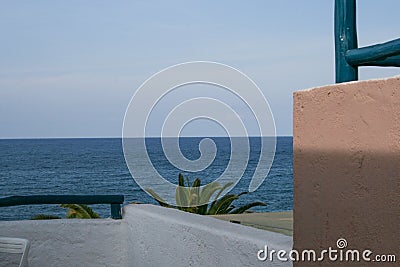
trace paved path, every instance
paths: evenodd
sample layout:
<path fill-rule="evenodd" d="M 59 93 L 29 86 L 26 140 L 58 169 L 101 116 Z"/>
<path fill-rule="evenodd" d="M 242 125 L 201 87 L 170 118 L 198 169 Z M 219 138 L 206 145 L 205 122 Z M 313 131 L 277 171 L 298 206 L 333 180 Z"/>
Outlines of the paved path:
<path fill-rule="evenodd" d="M 275 212 L 253 213 L 236 214 L 218 215 L 213 215 L 212 217 L 236 223 L 270 231 L 281 233 L 289 236 L 293 236 L 293 211 L 286 211 L 284 212 Z"/>

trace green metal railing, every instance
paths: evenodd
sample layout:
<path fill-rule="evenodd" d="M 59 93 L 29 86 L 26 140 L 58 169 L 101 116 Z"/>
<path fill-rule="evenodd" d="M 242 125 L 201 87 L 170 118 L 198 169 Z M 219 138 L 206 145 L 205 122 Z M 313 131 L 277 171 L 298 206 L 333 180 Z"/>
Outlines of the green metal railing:
<path fill-rule="evenodd" d="M 335 0 L 335 57 L 336 79 L 336 83 L 358 80 L 358 66 L 365 66 L 398 67 L 400 67 L 400 38 L 385 43 L 359 48 L 357 44 L 356 15 L 356 0 Z"/>
<path fill-rule="evenodd" d="M 12 196 L 8 197 L 0 198 L 0 207 L 23 205 L 50 204 L 111 204 L 111 218 L 116 219 L 122 219 L 121 210 L 121 205 L 124 201 L 124 195 L 31 195 L 29 196 Z"/>

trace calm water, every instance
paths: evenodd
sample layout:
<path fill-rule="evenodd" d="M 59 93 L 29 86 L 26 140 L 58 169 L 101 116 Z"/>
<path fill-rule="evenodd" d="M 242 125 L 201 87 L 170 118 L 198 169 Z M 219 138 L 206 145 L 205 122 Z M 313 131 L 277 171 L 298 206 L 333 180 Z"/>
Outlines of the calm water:
<path fill-rule="evenodd" d="M 157 203 L 140 189 L 131 176 L 125 162 L 122 150 L 121 139 L 40 139 L 0 140 L 0 197 L 15 195 L 50 194 L 124 194 L 126 203 L 132 202 Z M 291 210 L 293 205 L 292 144 L 292 137 L 277 137 L 277 149 L 274 162 L 268 177 L 257 191 L 243 196 L 233 203 L 239 205 L 254 201 L 265 201 L 269 206 L 255 209 L 261 211 L 274 211 Z M 32 205 L 28 206 L 0 207 L 0 220 L 28 219 L 34 215 L 43 213 L 64 216 L 66 211 L 57 205 Z M 199 177 L 202 181 L 207 182 L 213 180 L 224 171 L 228 160 L 226 156 L 230 152 L 229 138 L 220 138 L 213 138 L 217 146 L 217 155 L 210 167 L 198 173 L 185 173 L 191 178 Z M 147 138 L 146 142 L 152 162 L 160 173 L 171 181 L 176 182 L 179 170 L 170 164 L 163 155 L 160 139 L 156 138 Z M 247 190 L 249 182 L 257 164 L 257 159 L 260 152 L 259 148 L 260 138 L 250 138 L 251 151 L 249 164 L 242 178 L 232 192 L 236 193 Z M 199 157 L 198 145 L 201 138 L 180 138 L 180 144 L 183 155 L 191 159 Z M 94 210 L 104 217 L 110 217 L 109 205 L 91 205 Z"/>

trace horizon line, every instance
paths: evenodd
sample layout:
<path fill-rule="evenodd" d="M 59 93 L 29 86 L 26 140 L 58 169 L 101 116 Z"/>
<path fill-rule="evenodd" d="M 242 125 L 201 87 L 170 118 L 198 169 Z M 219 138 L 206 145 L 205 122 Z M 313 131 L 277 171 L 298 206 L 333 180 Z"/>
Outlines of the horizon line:
<path fill-rule="evenodd" d="M 54 139 L 122 139 L 124 138 L 120 136 L 118 137 L 0 137 L 0 140 L 35 140 Z M 178 136 L 178 138 L 197 138 L 201 137 L 206 138 L 231 138 L 228 136 Z M 251 138 L 256 137 L 270 137 L 268 136 L 259 136 L 254 135 L 250 136 L 232 136 L 232 138 L 236 138 L 251 137 Z M 167 137 L 155 136 L 146 136 L 145 138 L 177 138 L 169 136 Z M 293 135 L 278 135 L 275 137 L 293 137 Z M 142 138 L 144 137 L 127 137 L 130 138 Z"/>

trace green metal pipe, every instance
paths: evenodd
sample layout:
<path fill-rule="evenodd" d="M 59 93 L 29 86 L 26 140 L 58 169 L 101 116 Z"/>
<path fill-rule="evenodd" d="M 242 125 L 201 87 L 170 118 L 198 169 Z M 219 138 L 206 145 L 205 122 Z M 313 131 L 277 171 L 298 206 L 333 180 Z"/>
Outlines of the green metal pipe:
<path fill-rule="evenodd" d="M 348 64 L 355 66 L 359 66 L 367 64 L 374 64 L 374 62 L 385 61 L 383 60 L 388 59 L 391 57 L 400 55 L 400 38 L 385 43 L 373 45 L 361 48 L 348 50 L 345 54 L 345 58 Z M 398 57 L 396 58 L 392 58 L 390 62 L 396 63 Z"/>
<path fill-rule="evenodd" d="M 390 67 L 400 67 L 400 56 L 393 56 L 382 60 L 378 60 L 370 62 L 366 62 L 359 65 L 361 66 L 371 66 Z"/>
<path fill-rule="evenodd" d="M 346 60 L 345 56 L 348 50 L 355 49 L 357 48 L 356 14 L 356 0 L 335 0 L 335 21 L 334 25 L 335 37 L 335 59 L 336 79 L 336 83 L 346 82 L 349 81 L 353 81 L 358 79 L 358 67 L 350 65 Z"/>

